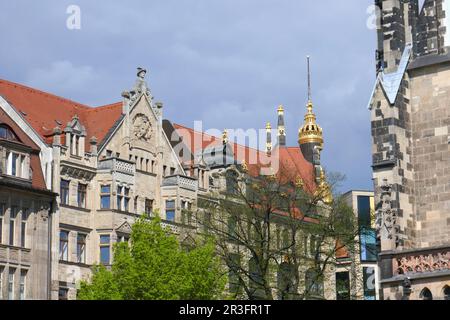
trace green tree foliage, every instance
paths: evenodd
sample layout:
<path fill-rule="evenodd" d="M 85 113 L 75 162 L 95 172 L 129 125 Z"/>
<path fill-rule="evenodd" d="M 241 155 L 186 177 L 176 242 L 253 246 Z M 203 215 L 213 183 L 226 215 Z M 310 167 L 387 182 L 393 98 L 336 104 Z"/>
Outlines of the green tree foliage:
<path fill-rule="evenodd" d="M 78 299 L 83 300 L 209 300 L 219 298 L 224 289 L 225 282 L 219 259 L 215 253 L 214 242 L 199 240 L 191 250 L 183 249 L 175 236 L 161 226 L 159 218 L 150 221 L 142 218 L 132 225 L 131 243 L 119 243 L 114 246 L 114 261 L 110 271 L 102 266 L 96 266 L 90 283 L 82 282 L 78 295 Z"/>

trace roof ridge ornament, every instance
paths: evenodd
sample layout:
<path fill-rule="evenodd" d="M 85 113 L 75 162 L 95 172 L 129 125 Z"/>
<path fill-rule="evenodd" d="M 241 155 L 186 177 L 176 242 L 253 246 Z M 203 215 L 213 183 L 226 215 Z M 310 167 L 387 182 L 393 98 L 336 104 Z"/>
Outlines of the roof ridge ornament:
<path fill-rule="evenodd" d="M 310 63 L 310 57 L 308 54 L 307 59 L 307 67 L 308 85 L 308 102 L 311 102 L 312 100 L 312 95 L 311 80 Z"/>
<path fill-rule="evenodd" d="M 310 60 L 310 56 L 307 56 L 307 67 L 308 89 L 308 101 L 306 106 L 307 108 L 307 113 L 305 114 L 303 126 L 299 130 L 299 144 L 318 143 L 322 148 L 323 144 L 323 131 L 321 127 L 316 123 L 316 116 L 313 111 L 312 93 L 311 86 L 311 77 Z"/>

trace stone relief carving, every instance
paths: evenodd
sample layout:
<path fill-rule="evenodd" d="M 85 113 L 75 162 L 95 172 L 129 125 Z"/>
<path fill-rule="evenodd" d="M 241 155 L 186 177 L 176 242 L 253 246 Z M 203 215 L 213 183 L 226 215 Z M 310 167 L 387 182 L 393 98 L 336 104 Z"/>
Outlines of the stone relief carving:
<path fill-rule="evenodd" d="M 383 184 L 380 188 L 381 190 L 380 201 L 378 205 L 376 214 L 377 216 L 376 221 L 377 231 L 378 237 L 390 239 L 395 239 L 396 248 L 399 243 L 397 219 L 397 213 L 396 209 L 392 208 L 392 185 L 388 184 L 388 180 L 384 180 Z"/>
<path fill-rule="evenodd" d="M 133 133 L 134 139 L 141 141 L 147 142 L 151 139 L 152 135 L 152 126 L 147 116 L 143 114 L 139 114 L 134 117 L 133 122 Z"/>
<path fill-rule="evenodd" d="M 409 274 L 429 272 L 446 270 L 450 270 L 450 252 L 441 253 L 424 255 L 415 255 L 406 257 L 402 257 L 395 260 L 396 266 L 396 274 Z"/>
<path fill-rule="evenodd" d="M 116 232 L 124 234 L 131 234 L 132 229 L 130 224 L 128 222 L 124 222 L 121 226 L 116 229 Z"/>

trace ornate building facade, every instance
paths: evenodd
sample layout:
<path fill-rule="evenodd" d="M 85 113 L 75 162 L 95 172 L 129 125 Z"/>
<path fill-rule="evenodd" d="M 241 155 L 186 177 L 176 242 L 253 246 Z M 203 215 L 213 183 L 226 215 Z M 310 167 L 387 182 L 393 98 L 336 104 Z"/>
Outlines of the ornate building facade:
<path fill-rule="evenodd" d="M 20 126 L 20 119 L 14 119 L 7 114 L 13 110 L 7 108 L 0 111 L 0 299 L 15 299 L 24 300 L 32 297 L 36 299 L 47 299 L 50 285 L 51 257 L 50 258 L 51 244 L 50 231 L 55 214 L 56 194 L 50 191 L 46 187 L 39 156 L 40 149 Z M 0 96 L 0 103 L 5 104 Z"/>
<path fill-rule="evenodd" d="M 29 208 L 21 215 L 27 217 L 27 224 L 33 216 L 34 231 L 27 229 L 30 236 L 26 246 L 0 245 L 1 292 L 6 295 L 8 274 L 14 271 L 17 290 L 21 292 L 22 272 L 28 272 L 29 293 L 27 299 L 75 299 L 80 280 L 90 278 L 92 265 L 100 263 L 109 266 L 112 262 L 112 247 L 115 242 L 128 241 L 132 223 L 143 214 L 150 216 L 158 212 L 164 223 L 183 241 L 198 231 L 189 213 L 197 208 L 199 199 L 215 190 L 227 189 L 227 182 L 220 174 L 243 166 L 255 175 L 259 174 L 259 159 L 273 153 L 278 155 L 277 160 L 297 179 L 312 189 L 324 179 L 320 161 L 320 152 L 323 146 L 322 129 L 317 125 L 311 100 L 309 100 L 305 120 L 299 131 L 299 146 L 286 147 L 286 129 L 284 123 L 284 108 L 280 106 L 278 112 L 277 143 L 272 145 L 271 125 L 267 126 L 266 151 L 261 151 L 230 141 L 226 132 L 220 138 L 163 120 L 163 104 L 155 101 L 145 80 L 146 70 L 139 68 L 135 87 L 122 93 L 123 101 L 112 105 L 92 107 L 81 104 L 12 82 L 0 80 L 0 106 L 4 116 L 1 120 L 0 133 L 4 125 L 10 127 L 27 147 L 22 147 L 17 143 L 0 140 L 2 148 L 4 144 L 18 149 L 24 157 L 24 166 L 31 163 L 33 175 L 31 179 L 26 170 L 23 183 L 28 185 L 26 197 L 13 192 L 16 185 L 5 182 L 14 178 L 9 174 L 6 180 L 0 180 L 0 203 L 4 203 L 3 225 L 3 240 L 7 239 L 9 221 L 18 213 L 17 208 Z M 324 293 L 328 299 L 334 299 L 334 283 Z M 10 160 L 6 160 L 2 151 L 3 166 L 8 165 Z M 34 188 L 35 181 L 39 181 L 39 188 Z"/>
<path fill-rule="evenodd" d="M 450 32 L 450 0 L 407 1 L 403 0 L 376 0 L 376 5 L 380 10 L 378 36 L 377 65 L 377 80 L 369 105 L 372 121 L 372 131 L 373 175 L 374 179 L 379 242 L 381 249 L 380 259 L 381 295 L 384 299 L 449 299 L 450 273 L 450 116 Z"/>

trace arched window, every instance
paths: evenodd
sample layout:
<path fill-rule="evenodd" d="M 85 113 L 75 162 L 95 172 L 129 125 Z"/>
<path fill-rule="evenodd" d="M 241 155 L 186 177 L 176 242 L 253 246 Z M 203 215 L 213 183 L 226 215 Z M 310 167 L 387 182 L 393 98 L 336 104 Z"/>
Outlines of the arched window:
<path fill-rule="evenodd" d="M 19 141 L 18 137 L 16 135 L 11 129 L 11 128 L 6 125 L 2 124 L 1 126 L 0 124 L 0 138 L 12 141 Z"/>
<path fill-rule="evenodd" d="M 424 288 L 421 292 L 420 295 L 420 299 L 425 300 L 433 300 L 433 296 L 431 292 L 428 288 Z"/>
<path fill-rule="evenodd" d="M 305 293 L 306 299 L 312 299 L 316 298 L 323 297 L 324 293 L 324 290 L 323 277 L 317 273 L 315 269 L 310 269 L 306 272 L 305 279 Z"/>
<path fill-rule="evenodd" d="M 444 301 L 445 300 L 450 300 L 450 286 L 446 285 L 443 290 Z"/>

